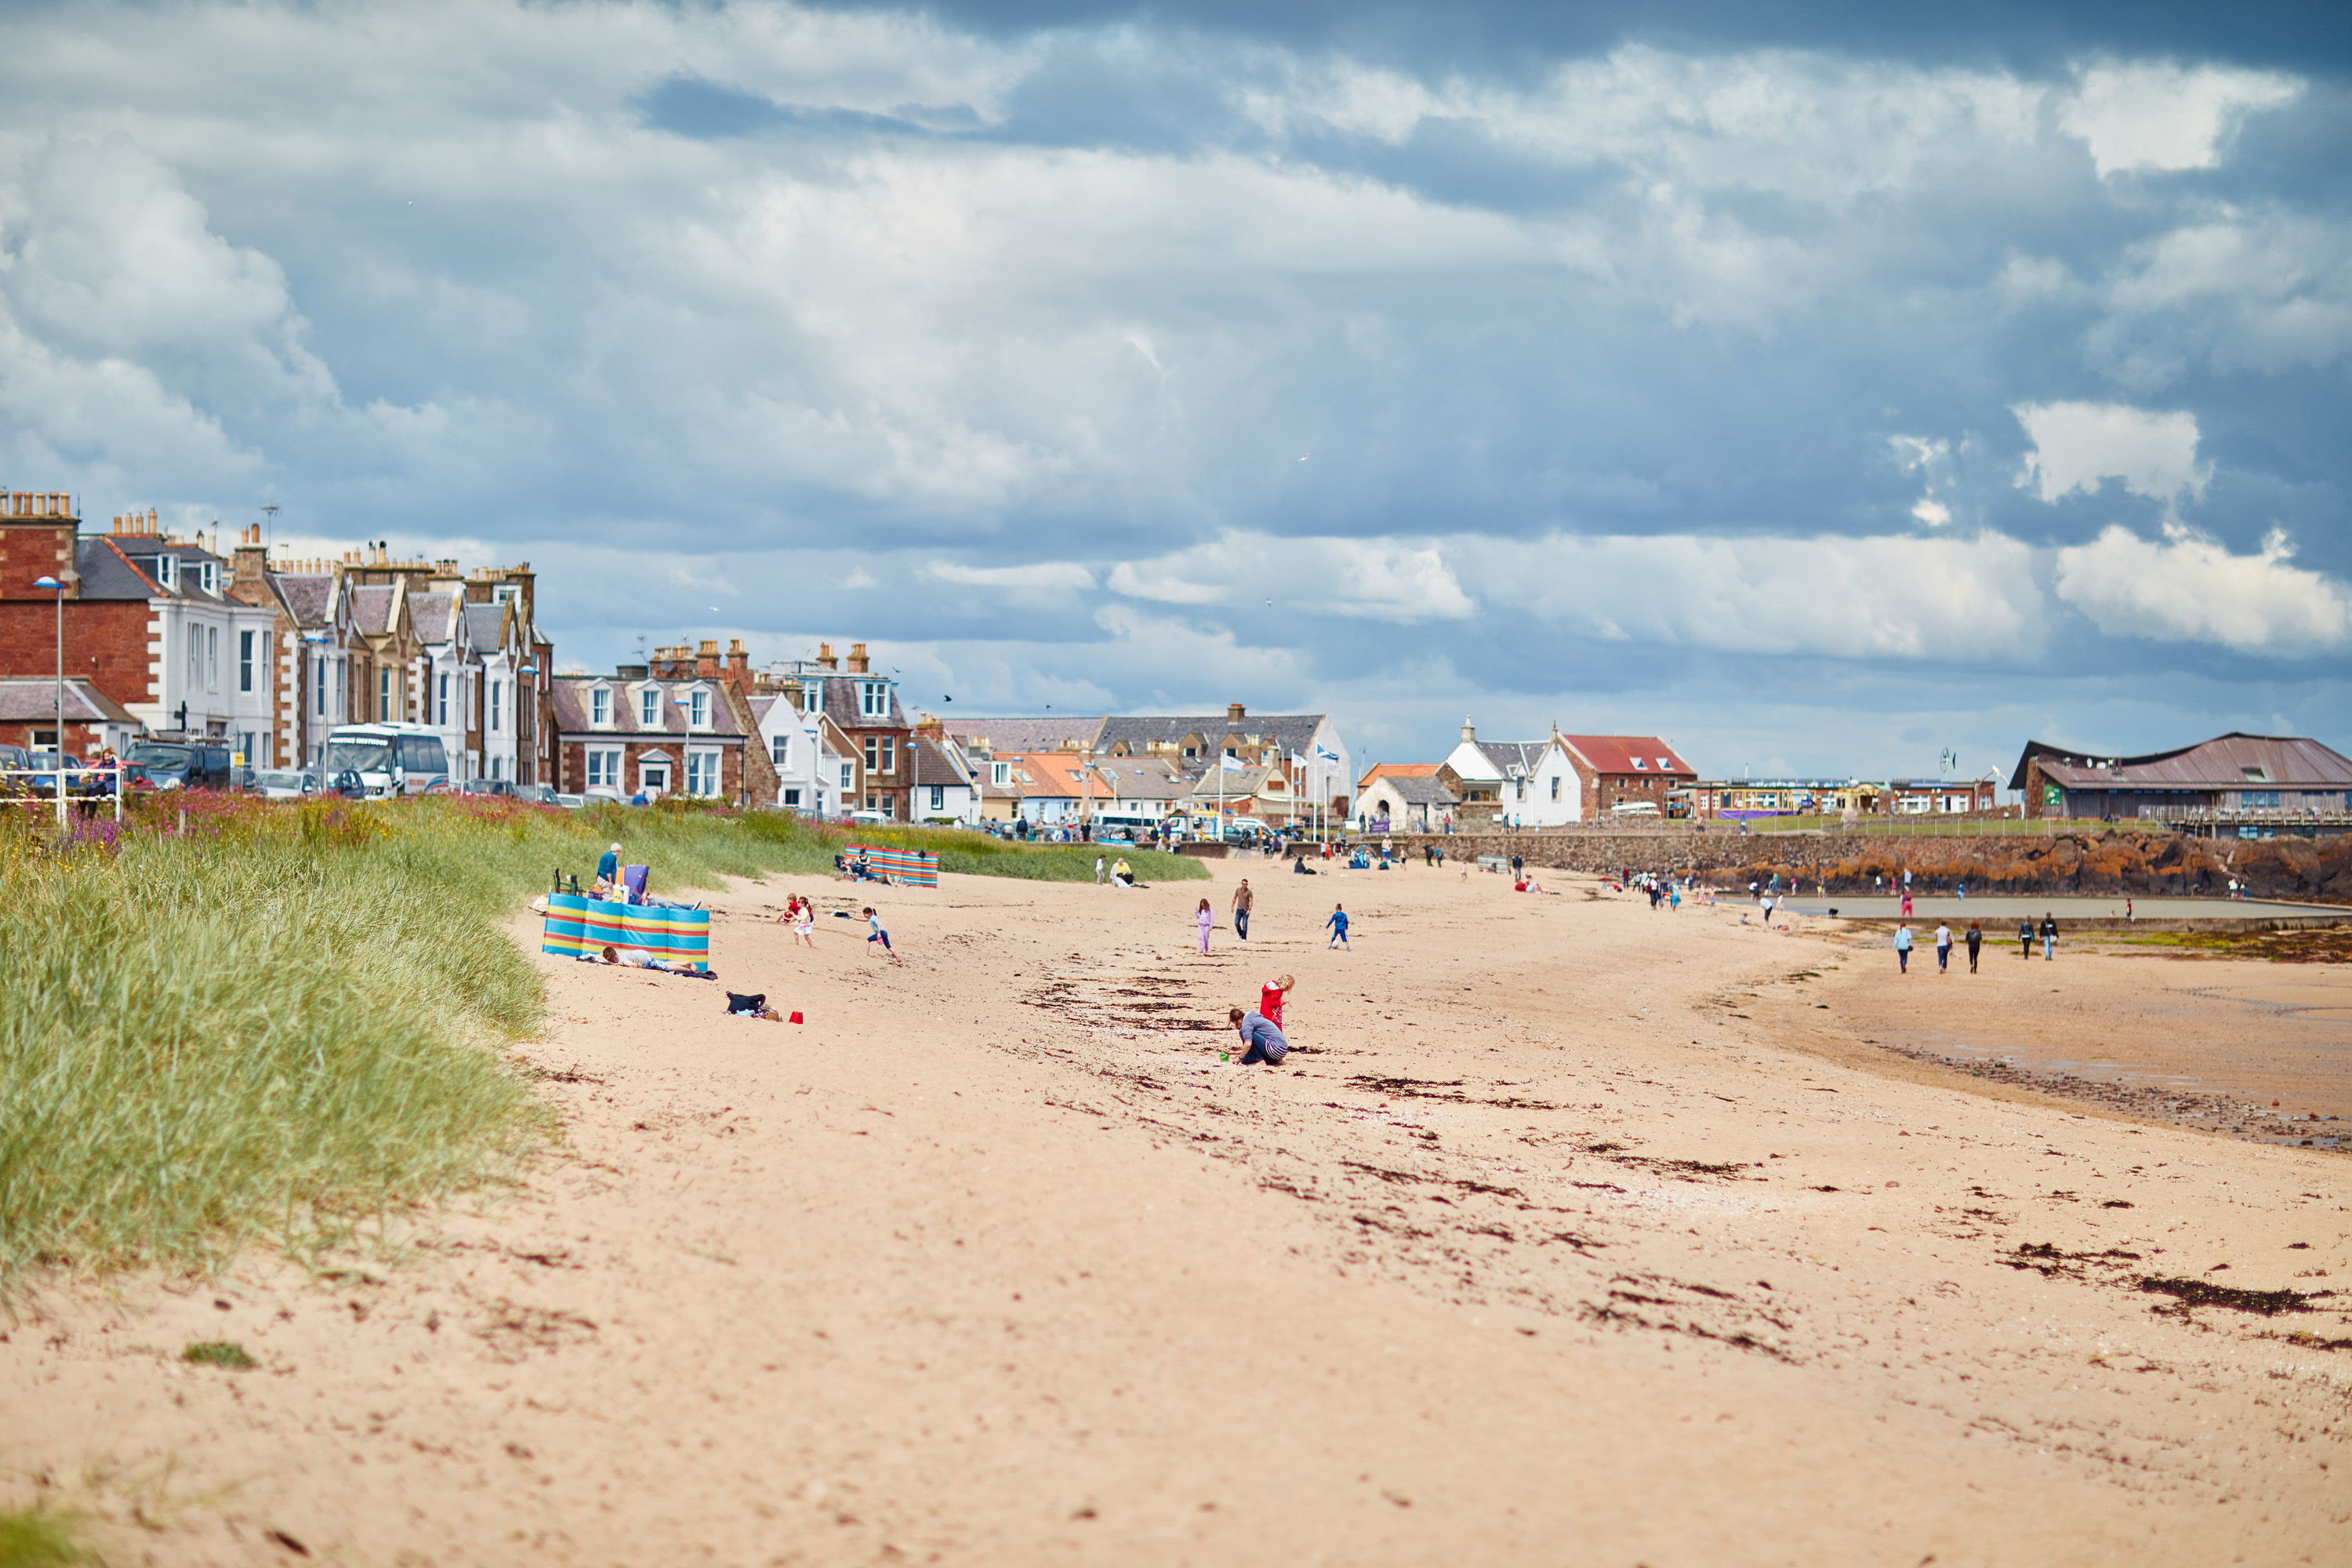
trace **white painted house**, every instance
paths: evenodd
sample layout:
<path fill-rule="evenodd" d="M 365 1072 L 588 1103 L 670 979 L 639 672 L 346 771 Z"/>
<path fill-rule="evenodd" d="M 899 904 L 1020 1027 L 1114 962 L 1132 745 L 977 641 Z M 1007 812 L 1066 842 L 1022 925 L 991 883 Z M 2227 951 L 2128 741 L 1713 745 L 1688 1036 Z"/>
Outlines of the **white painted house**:
<path fill-rule="evenodd" d="M 1459 742 L 1442 765 L 1463 805 L 1459 815 L 1465 822 L 1488 820 L 1513 826 L 1536 827 L 1555 826 L 1582 819 L 1583 789 L 1573 761 L 1556 731 L 1539 742 L 1502 742 L 1480 741 L 1466 714 Z"/>

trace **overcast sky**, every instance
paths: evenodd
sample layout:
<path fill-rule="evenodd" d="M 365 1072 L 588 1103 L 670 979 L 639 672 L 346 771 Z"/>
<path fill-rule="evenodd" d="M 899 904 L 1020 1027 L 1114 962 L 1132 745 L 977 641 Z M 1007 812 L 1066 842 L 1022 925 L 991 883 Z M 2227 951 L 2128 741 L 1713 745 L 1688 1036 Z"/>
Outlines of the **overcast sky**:
<path fill-rule="evenodd" d="M 2352 7 L 1957 5 L 1917 28 L 1887 5 L 1106 5 L 1049 0 L 909 9 L 685 4 L 16 5 L 0 20 L 0 485 L 80 492 L 91 516 L 153 506 L 176 524 L 243 527 L 274 501 L 281 540 L 533 563 L 561 660 L 604 669 L 647 642 L 740 636 L 761 659 L 865 639 L 920 709 L 1333 710 L 1362 762 L 1441 757 L 1466 710 L 1491 739 L 1577 731 L 1663 732 L 1708 773 L 1933 773 L 1948 746 L 1968 773 L 2011 765 L 2024 739 L 2140 752 L 2235 728 L 2313 733 L 2351 751 Z"/>

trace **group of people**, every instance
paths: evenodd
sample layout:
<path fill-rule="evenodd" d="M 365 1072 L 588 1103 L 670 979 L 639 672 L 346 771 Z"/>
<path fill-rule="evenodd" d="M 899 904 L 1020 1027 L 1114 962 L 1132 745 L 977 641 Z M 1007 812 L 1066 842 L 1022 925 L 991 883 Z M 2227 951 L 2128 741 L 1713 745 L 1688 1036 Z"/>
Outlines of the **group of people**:
<path fill-rule="evenodd" d="M 1116 888 L 1131 889 L 1137 886 L 1133 871 L 1128 860 L 1122 856 L 1108 863 L 1105 856 L 1098 853 L 1095 865 L 1095 881 L 1098 885 L 1108 884 Z"/>
<path fill-rule="evenodd" d="M 2037 938 L 2042 943 L 2045 961 L 2054 960 L 2054 946 L 2060 931 L 2053 913 L 2046 911 L 2038 927 L 2029 916 L 2021 917 L 2018 931 L 2021 958 L 2030 960 Z M 1907 918 L 1899 921 L 1893 940 L 1899 973 L 1907 973 L 1907 960 L 1916 944 Z M 1980 921 L 1971 921 L 1960 940 L 1967 949 L 1969 973 L 1977 973 L 1980 948 L 1985 939 Z M 1955 939 L 1948 922 L 1939 921 L 1934 939 L 1939 973 L 1948 971 Z"/>
<path fill-rule="evenodd" d="M 1236 888 L 1231 907 L 1233 922 L 1237 939 L 1246 941 L 1255 896 L 1244 878 Z M 1328 948 L 1349 948 L 1349 918 L 1342 904 L 1335 903 L 1334 910 L 1319 928 L 1331 931 Z M 1210 938 L 1217 919 L 1211 900 L 1203 896 L 1199 901 L 1195 913 L 1200 952 L 1205 954 L 1210 951 Z"/>

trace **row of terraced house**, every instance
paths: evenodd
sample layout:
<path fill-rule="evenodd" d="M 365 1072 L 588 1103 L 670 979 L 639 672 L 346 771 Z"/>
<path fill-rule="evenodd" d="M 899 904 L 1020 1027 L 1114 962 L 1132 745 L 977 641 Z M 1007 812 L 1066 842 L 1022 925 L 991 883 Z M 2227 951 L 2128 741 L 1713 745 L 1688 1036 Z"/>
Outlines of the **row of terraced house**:
<path fill-rule="evenodd" d="M 553 783 L 552 646 L 536 626 L 535 577 L 529 564 L 465 569 L 456 560 L 397 561 L 381 544 L 346 551 L 336 559 L 294 561 L 266 547 L 257 524 L 226 543 L 217 531 L 180 535 L 164 529 L 153 509 L 113 516 L 105 532 L 85 531 L 76 498 L 64 492 L 0 493 L 0 742 L 86 756 L 142 736 L 219 740 L 257 769 L 316 765 L 330 731 L 343 724 L 392 721 L 428 726 L 441 738 L 455 777 Z M 63 674 L 64 734 L 57 734 L 58 680 Z"/>

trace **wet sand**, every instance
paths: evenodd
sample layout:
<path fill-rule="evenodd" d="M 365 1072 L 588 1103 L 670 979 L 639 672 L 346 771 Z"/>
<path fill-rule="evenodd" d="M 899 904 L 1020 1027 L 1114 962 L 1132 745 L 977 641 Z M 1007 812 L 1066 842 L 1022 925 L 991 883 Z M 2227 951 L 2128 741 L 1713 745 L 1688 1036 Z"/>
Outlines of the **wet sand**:
<path fill-rule="evenodd" d="M 1516 896 L 1496 878 L 1414 870 L 1314 879 L 1257 875 L 1256 942 L 1191 952 L 1195 882 L 1130 892 L 972 879 L 876 896 L 907 963 L 886 967 L 844 921 L 824 920 L 814 955 L 758 918 L 796 886 L 839 908 L 862 900 L 842 885 L 781 879 L 716 899 L 721 983 L 806 1012 L 805 1028 L 724 1019 L 717 985 L 547 961 L 556 1019 L 528 1050 L 567 1132 L 524 1192 L 421 1234 L 412 1258 L 319 1280 L 257 1258 L 222 1281 L 49 1282 L 0 1347 L 0 1458 L 18 1500 L 38 1491 L 110 1515 L 111 1560 L 169 1563 L 1880 1563 L 2343 1562 L 2352 1537 L 2352 1155 L 2237 1142 L 1972 1088 L 1861 1042 L 1885 1028 L 1951 1025 L 1959 980 L 1908 979 L 1848 936 L 1741 928 L 1736 906 L 1665 914 L 1583 884 Z M 2176 1005 L 2222 1039 L 2234 1006 L 2151 984 L 2161 961 L 2094 956 L 2017 970 L 1983 1016 L 2065 1016 L 2137 1062 Z M 1281 1072 L 1221 1064 L 1223 1009 L 1279 969 L 1295 971 L 1294 1057 Z M 193 1339 L 236 1339 L 263 1364 L 240 1375 L 172 1359 Z M 1337 899 L 1356 917 L 1353 952 L 1330 952 L 1315 928 Z"/>

